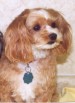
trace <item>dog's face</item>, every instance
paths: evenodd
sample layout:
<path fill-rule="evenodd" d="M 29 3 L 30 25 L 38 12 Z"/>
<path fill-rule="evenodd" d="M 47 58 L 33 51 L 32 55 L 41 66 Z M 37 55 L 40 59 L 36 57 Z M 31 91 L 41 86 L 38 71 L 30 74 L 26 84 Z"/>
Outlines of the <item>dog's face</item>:
<path fill-rule="evenodd" d="M 57 54 L 66 52 L 69 48 L 71 43 L 71 36 L 70 27 L 68 23 L 66 21 L 61 15 L 61 14 L 54 10 L 50 9 L 34 9 L 30 10 L 26 10 L 13 21 L 9 26 L 6 32 L 5 37 L 6 44 L 5 51 L 7 57 L 12 61 L 22 61 L 26 62 L 30 61 L 34 58 L 33 55 L 32 47 L 33 45 L 36 49 L 49 50 L 54 50 L 52 51 L 57 52 Z"/>
<path fill-rule="evenodd" d="M 26 22 L 26 26 L 30 33 L 31 36 L 32 34 L 33 42 L 34 46 L 39 49 L 51 49 L 59 45 L 63 40 L 62 34 L 58 27 L 57 20 L 57 18 L 54 18 L 52 12 L 50 15 L 48 11 L 44 10 L 34 10 L 31 12 L 30 13 L 27 18 Z"/>

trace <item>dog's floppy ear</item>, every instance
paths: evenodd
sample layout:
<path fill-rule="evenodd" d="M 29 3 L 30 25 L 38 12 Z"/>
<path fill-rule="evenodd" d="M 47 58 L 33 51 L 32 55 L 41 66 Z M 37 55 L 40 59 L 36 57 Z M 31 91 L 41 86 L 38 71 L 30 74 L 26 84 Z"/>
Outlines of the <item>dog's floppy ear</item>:
<path fill-rule="evenodd" d="M 6 33 L 5 34 L 5 54 L 8 58 L 9 60 L 13 62 L 15 61 L 18 62 L 16 61 L 20 62 L 18 61 L 25 62 L 30 62 L 33 58 L 31 46 L 31 38 L 25 24 L 26 20 L 27 17 L 30 11 L 28 10 L 24 10 L 26 11 L 22 12 L 22 14 L 21 14 L 11 23 L 7 29 Z"/>
<path fill-rule="evenodd" d="M 58 28 L 62 34 L 62 39 L 63 37 L 62 41 L 57 49 L 57 55 L 60 54 L 68 53 L 70 51 L 72 42 L 72 33 L 71 28 L 67 21 L 60 15 L 59 16 L 57 22 L 59 23 L 58 26 Z"/>
<path fill-rule="evenodd" d="M 0 30 L 0 58 L 1 58 L 4 48 L 4 43 L 3 34 Z"/>

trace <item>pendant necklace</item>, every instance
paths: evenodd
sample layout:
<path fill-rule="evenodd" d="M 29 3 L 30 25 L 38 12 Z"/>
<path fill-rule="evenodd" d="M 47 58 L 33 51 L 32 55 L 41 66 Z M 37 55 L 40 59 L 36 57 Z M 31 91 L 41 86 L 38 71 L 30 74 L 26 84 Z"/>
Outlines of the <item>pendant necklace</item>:
<path fill-rule="evenodd" d="M 28 83 L 27 84 L 31 83 L 33 79 L 33 75 L 31 71 L 31 68 L 28 63 L 26 67 L 25 66 L 25 71 L 26 71 L 23 77 L 23 78 L 24 83 Z"/>

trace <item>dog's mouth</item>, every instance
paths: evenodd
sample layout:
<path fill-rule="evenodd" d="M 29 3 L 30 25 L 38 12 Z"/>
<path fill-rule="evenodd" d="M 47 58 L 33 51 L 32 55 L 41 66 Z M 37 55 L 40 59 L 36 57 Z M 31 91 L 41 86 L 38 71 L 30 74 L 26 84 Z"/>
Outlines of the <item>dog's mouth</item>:
<path fill-rule="evenodd" d="M 54 44 L 56 42 L 54 41 L 50 41 L 46 44 Z"/>
<path fill-rule="evenodd" d="M 38 49 L 52 49 L 56 47 L 60 44 L 60 42 L 54 41 L 50 41 L 47 43 L 43 44 L 39 44 L 33 45 Z"/>

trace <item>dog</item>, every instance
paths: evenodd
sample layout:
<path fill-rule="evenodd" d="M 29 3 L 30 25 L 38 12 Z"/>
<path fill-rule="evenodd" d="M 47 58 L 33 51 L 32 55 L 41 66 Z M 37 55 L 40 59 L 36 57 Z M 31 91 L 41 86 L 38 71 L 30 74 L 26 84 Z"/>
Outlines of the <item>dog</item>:
<path fill-rule="evenodd" d="M 27 9 L 23 11 L 20 15 L 16 17 L 8 27 L 6 31 L 4 36 L 5 48 L 2 56 L 0 60 L 0 101 L 3 102 L 15 102 L 19 103 L 20 102 L 29 103 L 37 102 L 35 103 L 42 102 L 48 102 L 57 101 L 57 85 L 56 81 L 57 75 L 56 69 L 57 61 L 57 57 L 62 55 L 66 53 L 70 50 L 71 44 L 71 35 L 72 37 L 70 26 L 66 20 L 64 18 L 58 11 L 51 9 L 37 8 L 33 8 L 35 9 Z"/>

